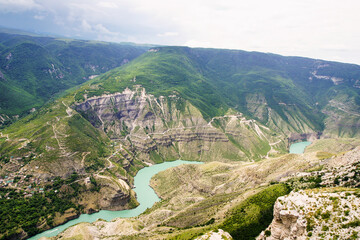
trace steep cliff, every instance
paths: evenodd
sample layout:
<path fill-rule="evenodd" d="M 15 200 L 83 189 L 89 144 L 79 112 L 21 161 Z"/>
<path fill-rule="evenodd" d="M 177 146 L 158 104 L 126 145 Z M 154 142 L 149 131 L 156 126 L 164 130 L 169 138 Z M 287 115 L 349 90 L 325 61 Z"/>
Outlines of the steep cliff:
<path fill-rule="evenodd" d="M 359 184 L 359 179 L 360 147 L 348 146 L 353 149 L 344 153 L 331 154 L 323 151 L 318 151 L 316 155 L 320 160 L 320 165 L 311 171 L 295 173 L 295 177 L 290 177 L 290 183 L 294 189 L 300 189 L 313 188 L 305 190 L 293 191 L 290 195 L 278 198 L 274 207 L 274 218 L 272 223 L 257 239 L 309 239 L 317 239 L 321 238 L 328 239 L 357 239 L 360 228 L 359 217 L 360 217 Z M 325 146 L 328 141 L 324 141 Z"/>
<path fill-rule="evenodd" d="M 240 112 L 212 118 L 209 122 L 204 119 L 200 111 L 189 102 L 175 93 L 167 97 L 161 96 L 157 98 L 146 92 L 145 88 L 137 86 L 135 90 L 126 89 L 121 93 L 117 93 L 88 98 L 84 101 L 76 104 L 74 108 L 95 127 L 105 132 L 112 140 L 119 141 L 125 146 L 146 160 L 155 161 L 180 158 L 206 161 L 219 160 L 223 161 L 236 160 L 255 160 L 266 156 L 271 153 L 276 153 L 276 149 L 283 151 L 285 144 L 283 136 L 275 134 L 271 129 L 254 120 L 248 120 Z"/>
<path fill-rule="evenodd" d="M 336 188 L 325 188 L 323 189 L 317 189 L 295 192 L 283 197 L 279 197 L 274 206 L 274 219 L 268 228 L 257 238 L 258 240 L 265 239 L 271 240 L 280 239 L 327 239 L 359 239 L 358 233 L 360 229 L 360 224 L 359 219 L 360 215 L 360 211 L 359 207 L 360 201 L 358 196 L 360 192 L 356 189 Z"/>

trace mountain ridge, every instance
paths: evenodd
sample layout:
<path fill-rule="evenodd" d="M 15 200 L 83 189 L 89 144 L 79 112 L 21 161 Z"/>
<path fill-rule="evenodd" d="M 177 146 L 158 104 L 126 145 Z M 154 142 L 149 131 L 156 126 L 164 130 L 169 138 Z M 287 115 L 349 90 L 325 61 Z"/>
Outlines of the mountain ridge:
<path fill-rule="evenodd" d="M 335 73 L 345 67 L 347 69 L 351 66 L 335 63 L 333 74 L 328 76 L 319 74 L 328 74 L 329 70 L 323 68 L 331 68 L 330 63 L 306 59 L 306 70 L 301 70 L 303 77 L 296 77 L 291 65 L 285 73 L 282 69 L 273 71 L 250 68 L 235 62 L 235 66 L 241 70 L 222 70 L 221 74 L 216 68 L 214 70 L 201 63 L 193 62 L 192 58 L 201 58 L 199 51 L 208 51 L 204 49 L 193 49 L 181 47 L 164 47 L 156 48 L 137 59 L 117 75 L 117 68 L 97 80 L 105 81 L 97 91 L 89 91 L 89 96 L 95 95 L 105 91 L 114 93 L 116 89 L 121 91 L 126 87 L 140 84 L 149 92 L 157 96 L 162 94 L 171 95 L 171 91 L 179 92 L 201 110 L 204 117 L 208 119 L 218 114 L 224 114 L 229 107 L 261 121 L 263 123 L 267 123 L 270 110 L 263 106 L 246 106 L 249 102 L 246 98 L 254 98 L 253 94 L 260 94 L 255 101 L 262 101 L 261 105 L 270 104 L 273 113 L 277 114 L 284 123 L 291 126 L 289 130 L 298 132 L 300 129 L 296 121 L 307 122 L 313 131 L 322 131 L 326 114 L 324 108 L 330 108 L 334 110 L 329 104 L 329 100 L 335 100 L 339 98 L 346 98 L 349 103 L 353 105 L 355 110 L 359 99 L 359 90 L 356 85 L 360 74 L 360 67 L 356 65 L 350 65 L 354 68 L 352 75 Z M 228 57 L 219 58 L 213 54 L 219 54 L 223 50 L 210 50 L 215 62 L 210 65 L 218 67 L 220 61 Z M 235 52 L 234 56 L 239 58 L 238 54 L 253 55 L 242 51 L 227 50 L 224 52 Z M 292 119 L 300 112 L 305 115 Z M 319 92 L 319 88 L 324 92 L 316 95 L 312 92 Z M 142 61 L 140 68 L 133 66 Z M 357 133 L 349 130 L 349 136 Z M 218 73 L 215 77 L 211 75 L 214 71 Z M 245 59 L 248 65 L 254 64 Z M 286 75 L 295 76 L 294 78 L 285 77 Z M 225 78 L 223 82 L 215 80 Z M 255 114 L 255 108 L 261 112 Z M 319 68 L 317 75 L 313 72 Z M 165 53 L 158 53 L 159 49 Z M 206 55 L 207 60 L 212 58 Z M 188 58 L 186 54 L 192 54 Z M 294 121 L 291 125 L 288 121 Z M 315 64 L 314 68 L 311 64 Z M 151 76 L 150 80 L 147 76 Z"/>

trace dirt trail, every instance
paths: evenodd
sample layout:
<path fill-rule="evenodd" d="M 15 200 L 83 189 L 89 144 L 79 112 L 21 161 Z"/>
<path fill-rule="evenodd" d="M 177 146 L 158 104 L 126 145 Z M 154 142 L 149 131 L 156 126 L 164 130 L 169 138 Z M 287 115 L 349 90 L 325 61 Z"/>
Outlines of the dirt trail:
<path fill-rule="evenodd" d="M 226 115 L 218 117 L 213 117 L 207 124 L 207 126 L 209 126 L 213 128 L 215 128 L 212 126 L 212 122 L 216 119 L 231 118 L 231 119 L 235 118 L 238 119 L 238 117 L 241 117 L 241 115 Z M 241 120 L 242 121 L 246 118 L 244 118 L 242 117 Z"/>
<path fill-rule="evenodd" d="M 21 146 L 17 149 L 21 149 L 27 146 L 28 142 L 29 144 L 30 142 L 28 139 L 24 138 L 22 139 L 17 140 L 20 141 L 18 142 L 22 141 Z"/>
<path fill-rule="evenodd" d="M 356 112 L 351 111 L 348 106 L 347 106 L 342 103 L 335 101 L 331 100 L 330 103 L 330 105 L 350 115 L 352 115 L 359 116 L 360 118 L 360 114 Z"/>
<path fill-rule="evenodd" d="M 273 143 L 269 143 L 270 149 L 267 153 L 266 157 L 264 158 L 268 159 L 269 158 L 269 154 L 272 152 L 277 152 L 277 151 L 273 149 L 273 146 L 281 142 L 282 140 L 281 139 L 279 140 L 278 141 Z"/>
<path fill-rule="evenodd" d="M 0 132 L 1 136 L 2 137 L 6 137 L 6 140 L 9 140 L 8 134 L 4 135 L 2 134 L 4 133 Z"/>
<path fill-rule="evenodd" d="M 53 124 L 51 125 L 53 130 L 54 136 L 58 143 L 59 149 L 62 150 L 64 149 L 63 146 L 62 147 L 59 139 L 57 135 L 56 128 L 55 130 L 55 125 Z"/>
<path fill-rule="evenodd" d="M 52 126 L 52 131 L 53 129 L 54 136 L 58 144 L 59 150 L 61 151 L 62 155 L 66 155 L 67 154 L 65 144 L 63 139 L 61 139 L 61 137 L 65 138 L 66 136 L 67 135 L 61 136 L 61 135 L 56 129 L 56 124 L 52 124 L 49 122 L 47 122 L 47 124 Z M 60 121 L 59 117 L 58 119 L 57 117 L 57 121 Z"/>
<path fill-rule="evenodd" d="M 116 178 L 113 178 L 109 176 L 101 175 L 98 173 L 99 174 L 95 174 L 95 176 L 101 178 L 106 179 L 110 181 L 114 181 L 114 180 L 119 184 L 120 184 L 121 187 L 127 190 L 130 190 L 130 187 L 129 186 L 124 180 Z"/>
<path fill-rule="evenodd" d="M 92 152 L 84 152 L 82 153 L 82 157 L 81 164 L 83 168 L 85 165 L 85 159 L 87 155 L 91 153 Z"/>
<path fill-rule="evenodd" d="M 73 111 L 69 106 L 64 103 L 64 101 L 62 101 L 62 103 L 66 108 L 66 112 L 68 116 L 66 117 L 71 117 L 73 115 Z"/>

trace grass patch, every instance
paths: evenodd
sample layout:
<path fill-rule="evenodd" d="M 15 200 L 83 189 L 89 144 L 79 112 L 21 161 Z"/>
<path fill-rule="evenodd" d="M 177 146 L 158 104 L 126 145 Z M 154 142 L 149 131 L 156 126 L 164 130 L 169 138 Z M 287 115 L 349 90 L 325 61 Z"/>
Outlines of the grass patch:
<path fill-rule="evenodd" d="M 317 152 L 316 157 L 320 160 L 322 160 L 330 158 L 333 156 L 334 156 L 336 155 L 328 152 Z"/>
<path fill-rule="evenodd" d="M 234 239 L 253 239 L 260 234 L 260 232 L 266 228 L 271 222 L 273 218 L 273 207 L 275 202 L 278 197 L 288 194 L 290 191 L 289 187 L 283 184 L 279 184 L 277 185 L 273 185 L 250 197 L 245 200 L 237 206 L 232 209 L 229 213 L 229 215 L 225 221 L 217 227 L 223 230 L 229 232 Z"/>
<path fill-rule="evenodd" d="M 181 233 L 180 234 L 176 234 L 168 237 L 167 239 L 172 240 L 184 240 L 193 239 L 204 234 L 205 233 L 211 229 L 208 227 L 204 227 L 206 228 L 194 228 L 181 231 Z"/>
<path fill-rule="evenodd" d="M 173 226 L 181 228 L 195 227 L 194 226 L 198 227 L 212 224 L 216 221 L 214 218 L 210 218 L 219 210 L 219 207 L 235 198 L 240 194 L 238 193 L 232 193 L 228 194 L 223 194 L 210 197 L 204 200 L 197 204 L 195 204 L 186 210 L 178 214 L 164 224 L 168 226 Z"/>

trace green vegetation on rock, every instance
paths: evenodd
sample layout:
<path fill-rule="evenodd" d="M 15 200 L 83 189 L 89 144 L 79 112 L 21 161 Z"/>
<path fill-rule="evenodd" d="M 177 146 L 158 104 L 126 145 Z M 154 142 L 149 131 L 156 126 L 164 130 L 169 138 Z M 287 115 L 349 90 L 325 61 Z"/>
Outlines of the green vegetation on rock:
<path fill-rule="evenodd" d="M 277 198 L 284 195 L 288 194 L 291 190 L 285 185 L 282 184 L 278 185 L 273 185 L 248 198 L 241 203 L 229 212 L 229 215 L 223 223 L 219 225 L 219 228 L 229 232 L 234 239 L 253 239 L 257 236 L 271 223 L 273 216 L 273 210 L 274 204 Z"/>

